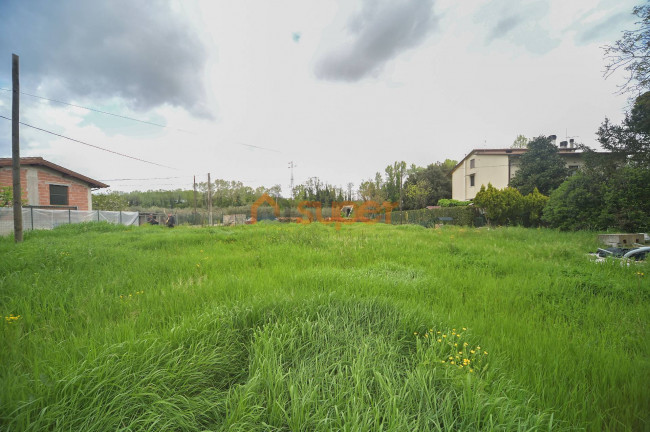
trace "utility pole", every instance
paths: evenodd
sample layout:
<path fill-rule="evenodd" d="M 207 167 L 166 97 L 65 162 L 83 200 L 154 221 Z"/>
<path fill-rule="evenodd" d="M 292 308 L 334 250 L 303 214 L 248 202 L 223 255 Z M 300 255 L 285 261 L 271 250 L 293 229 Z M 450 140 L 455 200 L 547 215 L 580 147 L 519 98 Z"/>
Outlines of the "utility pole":
<path fill-rule="evenodd" d="M 195 219 L 194 223 L 196 224 L 197 210 L 197 199 L 196 180 L 196 176 L 194 176 L 193 179 L 193 187 L 194 207 L 194 219 Z"/>
<path fill-rule="evenodd" d="M 12 169 L 13 191 L 14 238 L 16 243 L 21 243 L 23 239 L 22 202 L 22 197 L 20 175 L 20 158 L 19 135 L 19 96 L 20 92 L 19 85 L 19 58 L 16 54 L 12 54 L 12 82 L 13 86 L 12 111 Z"/>
<path fill-rule="evenodd" d="M 291 170 L 290 189 L 291 193 L 291 197 L 294 198 L 294 181 L 293 168 L 297 166 L 298 165 L 295 165 L 293 161 L 290 161 L 289 163 L 289 167 Z"/>
<path fill-rule="evenodd" d="M 212 206 L 212 195 L 211 182 L 210 173 L 208 173 L 208 198 L 207 202 L 208 206 L 208 223 L 211 227 L 213 225 Z"/>

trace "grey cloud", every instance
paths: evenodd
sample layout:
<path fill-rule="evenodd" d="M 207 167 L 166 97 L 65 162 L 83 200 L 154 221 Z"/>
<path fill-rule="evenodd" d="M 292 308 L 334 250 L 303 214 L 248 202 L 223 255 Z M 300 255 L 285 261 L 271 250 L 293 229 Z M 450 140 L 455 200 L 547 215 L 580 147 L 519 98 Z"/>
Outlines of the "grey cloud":
<path fill-rule="evenodd" d="M 519 15 L 512 15 L 499 20 L 493 28 L 487 38 L 488 42 L 498 38 L 503 37 L 521 23 L 522 19 Z"/>
<path fill-rule="evenodd" d="M 581 44 L 587 44 L 591 42 L 602 40 L 612 40 L 619 36 L 621 29 L 623 29 L 625 25 L 633 21 L 631 12 L 620 12 L 596 23 L 596 24 L 582 26 L 584 25 L 581 23 L 577 23 L 578 34 L 576 36 L 576 41 Z"/>
<path fill-rule="evenodd" d="M 475 16 L 475 21 L 488 27 L 489 30 L 484 42 L 488 44 L 498 39 L 507 39 L 514 44 L 522 46 L 529 51 L 536 54 L 544 54 L 559 45 L 561 41 L 539 25 L 539 22 L 549 18 L 549 5 L 547 1 L 534 0 L 530 1 L 521 1 L 514 6 L 511 0 L 494 0 L 483 5 L 477 12 Z"/>
<path fill-rule="evenodd" d="M 6 2 L 0 14 L 3 24 L 0 30 L 0 52 L 7 61 L 11 52 L 20 55 L 22 88 L 47 91 L 47 96 L 69 100 L 121 97 L 131 107 L 138 110 L 147 110 L 167 103 L 187 110 L 195 116 L 212 117 L 206 106 L 203 74 L 207 55 L 201 41 L 179 14 L 174 12 L 167 1 L 141 1 L 114 0 L 101 2 L 82 0 L 52 1 L 44 0 L 27 2 L 15 0 Z"/>
<path fill-rule="evenodd" d="M 330 80 L 356 81 L 380 71 L 384 64 L 404 51 L 420 44 L 434 27 L 436 21 L 432 12 L 433 0 L 396 0 L 388 1 L 364 0 L 361 11 L 350 20 L 347 29 L 352 37 L 349 43 L 323 56 L 316 64 L 315 73 L 318 78 Z"/>

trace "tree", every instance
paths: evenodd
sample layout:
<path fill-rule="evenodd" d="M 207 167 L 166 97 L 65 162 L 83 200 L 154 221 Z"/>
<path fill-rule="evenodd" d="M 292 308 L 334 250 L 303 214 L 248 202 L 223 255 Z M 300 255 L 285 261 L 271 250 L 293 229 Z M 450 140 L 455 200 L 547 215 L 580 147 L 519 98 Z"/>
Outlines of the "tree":
<path fill-rule="evenodd" d="M 428 198 L 431 193 L 428 182 L 424 180 L 420 180 L 415 184 L 407 184 L 405 188 L 405 192 L 406 198 L 409 202 L 414 204 L 413 208 L 420 209 L 426 207 Z"/>
<path fill-rule="evenodd" d="M 530 141 L 528 145 L 528 151 L 521 156 L 519 169 L 511 180 L 510 185 L 516 188 L 524 195 L 532 192 L 536 188 L 544 195 L 548 195 L 551 191 L 555 189 L 565 180 L 568 175 L 568 171 L 563 160 L 559 154 L 557 149 L 548 137 L 540 136 Z"/>
<path fill-rule="evenodd" d="M 650 227 L 650 190 L 647 186 L 650 181 L 650 167 L 629 165 L 603 175 L 599 169 L 582 170 L 572 176 L 553 192 L 544 210 L 542 219 L 552 227 L 564 230 L 597 229 L 602 230 L 611 228 L 628 232 L 647 231 Z"/>
<path fill-rule="evenodd" d="M 608 62 L 605 71 L 605 77 L 608 77 L 621 68 L 628 72 L 627 80 L 621 87 L 621 92 L 640 93 L 646 90 L 650 89 L 650 5 L 634 6 L 633 13 L 641 20 L 636 22 L 637 28 L 633 30 L 624 31 L 622 38 L 611 45 L 605 47 L 605 57 Z"/>
<path fill-rule="evenodd" d="M 523 135 L 519 134 L 516 138 L 511 146 L 511 148 L 527 148 L 528 144 L 530 140 Z"/>
<path fill-rule="evenodd" d="M 4 187 L 0 187 L 0 207 L 9 207 L 13 205 L 13 188 L 9 186 L 2 186 Z"/>
<path fill-rule="evenodd" d="M 106 194 L 99 194 L 93 195 L 93 208 L 97 210 L 116 211 L 123 211 L 128 209 L 129 205 L 128 201 L 124 195 L 118 192 L 114 192 Z"/>
<path fill-rule="evenodd" d="M 603 148 L 628 159 L 630 162 L 646 166 L 650 166 L 650 92 L 647 92 L 637 98 L 630 112 L 627 113 L 621 125 L 614 125 L 606 118 L 597 131 L 598 140 Z"/>
<path fill-rule="evenodd" d="M 427 191 L 426 197 L 421 193 L 419 195 L 414 192 L 418 189 L 411 190 L 411 193 L 405 195 L 405 208 L 410 209 L 415 209 L 422 208 L 428 205 L 436 205 L 439 200 L 451 197 L 451 179 L 449 175 L 451 171 L 457 162 L 448 159 L 444 162 L 438 162 L 431 164 L 424 168 L 412 166 L 409 172 L 409 176 L 405 184 L 405 190 L 408 191 L 411 186 L 419 186 L 420 192 Z"/>

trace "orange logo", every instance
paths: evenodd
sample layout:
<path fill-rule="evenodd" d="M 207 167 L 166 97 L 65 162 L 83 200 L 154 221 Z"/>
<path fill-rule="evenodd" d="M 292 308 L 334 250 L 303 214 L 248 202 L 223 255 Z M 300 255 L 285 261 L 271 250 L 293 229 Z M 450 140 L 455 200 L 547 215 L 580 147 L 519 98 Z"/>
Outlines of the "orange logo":
<path fill-rule="evenodd" d="M 323 223 L 334 222 L 339 230 L 342 223 L 353 223 L 358 222 L 374 224 L 378 222 L 378 219 L 371 216 L 376 215 L 385 214 L 385 223 L 390 224 L 392 210 L 398 207 L 398 203 L 385 202 L 381 205 L 374 201 L 367 201 L 359 205 L 353 201 L 336 202 L 332 202 L 332 217 L 328 218 L 323 218 L 322 213 L 322 203 L 318 201 L 303 201 L 298 204 L 297 210 L 303 217 L 297 218 L 297 223 L 309 224 L 314 221 Z M 253 224 L 257 222 L 258 207 L 263 203 L 267 203 L 274 208 L 274 216 L 279 217 L 280 212 L 275 200 L 267 194 L 265 192 L 259 199 L 254 202 L 251 208 L 251 223 Z"/>

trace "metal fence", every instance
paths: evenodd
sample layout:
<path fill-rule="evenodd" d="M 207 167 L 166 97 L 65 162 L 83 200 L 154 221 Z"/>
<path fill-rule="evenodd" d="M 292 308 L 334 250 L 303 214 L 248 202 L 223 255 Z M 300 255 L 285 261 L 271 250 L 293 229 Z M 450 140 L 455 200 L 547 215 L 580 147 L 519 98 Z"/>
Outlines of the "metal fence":
<path fill-rule="evenodd" d="M 52 229 L 58 226 L 77 223 L 97 221 L 99 222 L 103 221 L 115 224 L 130 225 L 139 225 L 138 212 L 114 211 L 102 211 L 54 210 L 34 208 L 22 208 L 23 230 L 26 231 L 37 229 Z M 0 235 L 6 235 L 12 233 L 14 229 L 13 212 L 13 208 L 9 207 L 0 208 Z"/>

